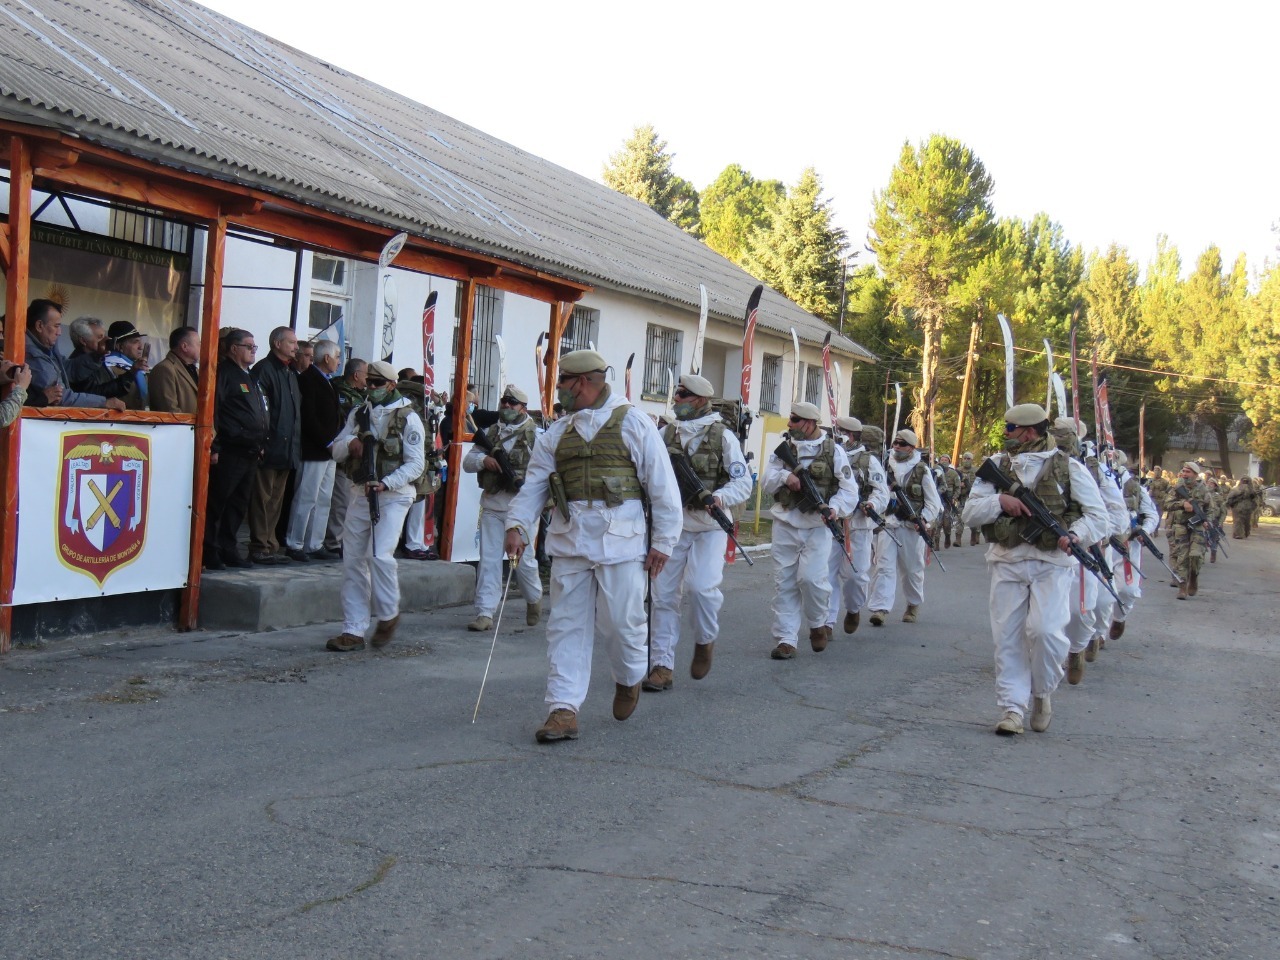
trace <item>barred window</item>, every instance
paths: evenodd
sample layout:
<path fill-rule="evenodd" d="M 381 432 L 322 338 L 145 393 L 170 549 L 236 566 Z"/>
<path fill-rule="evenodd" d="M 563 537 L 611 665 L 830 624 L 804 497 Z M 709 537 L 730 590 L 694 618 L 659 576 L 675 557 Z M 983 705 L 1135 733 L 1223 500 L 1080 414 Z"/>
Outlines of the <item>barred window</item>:
<path fill-rule="evenodd" d="M 497 410 L 500 387 L 497 383 L 500 374 L 498 353 L 493 335 L 501 333 L 504 291 L 479 284 L 475 287 L 471 357 L 467 379 L 475 385 L 479 409 Z M 461 314 L 466 288 L 464 283 L 458 281 L 455 299 L 455 323 L 453 333 L 453 357 L 458 357 Z"/>
<path fill-rule="evenodd" d="M 566 353 L 578 350 L 589 349 L 592 343 L 599 344 L 599 325 L 600 311 L 592 308 L 577 306 L 573 311 L 560 340 L 560 352 L 562 356 Z"/>
<path fill-rule="evenodd" d="M 780 356 L 772 356 L 766 354 L 763 359 L 759 406 L 761 412 L 780 413 L 780 398 L 782 359 Z"/>
<path fill-rule="evenodd" d="M 675 379 L 679 375 L 681 351 L 681 331 L 650 324 L 647 329 L 644 380 L 642 390 L 645 395 L 666 395 L 668 370 Z"/>
<path fill-rule="evenodd" d="M 815 405 L 819 404 L 822 387 L 822 369 L 819 365 L 807 364 L 805 372 L 804 389 L 804 400 Z"/>

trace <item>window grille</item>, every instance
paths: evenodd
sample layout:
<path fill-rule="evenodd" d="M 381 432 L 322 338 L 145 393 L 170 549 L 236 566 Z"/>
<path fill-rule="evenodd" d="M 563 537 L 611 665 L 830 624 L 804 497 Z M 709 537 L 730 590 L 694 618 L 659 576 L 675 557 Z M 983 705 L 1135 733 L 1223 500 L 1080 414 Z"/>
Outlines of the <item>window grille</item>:
<path fill-rule="evenodd" d="M 822 389 L 822 369 L 819 365 L 807 364 L 805 372 L 804 401 L 818 406 Z"/>
<path fill-rule="evenodd" d="M 681 331 L 665 328 L 650 324 L 647 328 L 644 378 L 642 390 L 644 394 L 655 396 L 666 396 L 668 371 L 675 377 L 679 376 L 681 349 Z"/>
<path fill-rule="evenodd" d="M 500 374 L 494 334 L 501 333 L 501 324 L 503 295 L 502 291 L 482 285 L 476 285 L 471 351 L 468 381 L 474 383 L 479 409 L 496 410 L 500 387 L 496 382 Z M 466 285 L 459 281 L 455 298 L 455 323 L 453 335 L 453 356 L 457 358 L 462 304 L 465 296 Z"/>
<path fill-rule="evenodd" d="M 599 343 L 599 324 L 600 310 L 578 306 L 573 311 L 560 340 L 560 355 L 577 350 L 589 349 L 591 343 Z"/>
<path fill-rule="evenodd" d="M 115 239 L 160 248 L 175 253 L 187 253 L 190 240 L 190 225 L 165 218 L 156 211 L 143 208 L 124 206 L 114 206 L 110 208 L 109 235 Z"/>
<path fill-rule="evenodd" d="M 780 397 L 782 358 L 778 356 L 765 355 L 763 361 L 760 390 L 760 411 L 765 412 L 780 413 Z"/>

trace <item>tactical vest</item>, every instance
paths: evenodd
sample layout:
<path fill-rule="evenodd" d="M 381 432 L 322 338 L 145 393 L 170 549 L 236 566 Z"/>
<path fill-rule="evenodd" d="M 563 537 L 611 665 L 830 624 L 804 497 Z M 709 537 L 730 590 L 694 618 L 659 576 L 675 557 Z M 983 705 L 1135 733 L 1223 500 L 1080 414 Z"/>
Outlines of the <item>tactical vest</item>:
<path fill-rule="evenodd" d="M 367 478 L 363 473 L 363 458 L 349 457 L 339 465 L 339 470 L 356 484 L 379 479 L 397 471 L 404 463 L 403 438 L 410 414 L 414 412 L 411 405 L 395 408 L 387 428 L 387 435 L 376 442 L 375 469 L 377 476 Z M 432 468 L 430 452 L 424 449 L 424 471 L 411 482 L 418 498 L 434 493 L 440 486 L 439 473 Z M 357 428 L 360 421 L 357 414 Z"/>
<path fill-rule="evenodd" d="M 685 453 L 695 473 L 709 492 L 713 492 L 728 483 L 730 478 L 724 463 L 723 448 L 723 436 L 726 429 L 726 423 L 721 418 L 706 427 L 700 435 L 702 439 L 696 452 L 688 454 L 681 445 L 676 424 L 668 424 L 663 433 L 663 439 L 669 452 L 675 454 Z M 703 505 L 692 491 L 682 491 L 685 506 L 691 509 L 704 510 Z"/>
<path fill-rule="evenodd" d="M 531 418 L 526 420 L 512 435 L 515 439 L 506 455 L 517 477 L 523 480 L 536 438 L 536 427 Z M 501 472 L 483 469 L 477 473 L 477 481 L 480 487 L 485 493 L 514 492 Z M 498 449 L 502 443 L 499 439 L 499 424 L 495 424 L 486 430 L 488 438 L 494 449 Z"/>
<path fill-rule="evenodd" d="M 1141 507 L 1141 486 L 1131 473 L 1122 486 L 1121 493 L 1127 508 L 1131 514 L 1138 515 Z"/>
<path fill-rule="evenodd" d="M 808 467 L 809 472 L 823 500 L 829 502 L 830 498 L 839 489 L 839 481 L 835 471 L 834 456 L 835 443 L 829 434 L 824 436 L 818 453 Z M 818 507 L 801 491 L 793 491 L 784 485 L 773 494 L 775 503 L 780 505 L 785 509 L 797 509 L 805 513 L 814 512 Z"/>
<path fill-rule="evenodd" d="M 858 489 L 860 503 L 867 501 L 872 493 L 872 488 L 870 476 L 870 465 L 875 459 L 869 450 L 864 448 L 850 464 L 854 471 Z"/>
<path fill-rule="evenodd" d="M 630 408 L 628 404 L 618 406 L 591 441 L 586 441 L 571 425 L 561 436 L 555 452 L 557 482 L 563 487 L 565 501 L 604 502 L 606 506 L 617 506 L 628 500 L 643 499 L 643 490 L 633 461 L 623 439 L 621 425 Z"/>
<path fill-rule="evenodd" d="M 917 516 L 921 516 L 925 505 L 924 479 L 928 469 L 923 460 L 919 460 L 913 467 L 905 479 L 892 494 L 896 498 L 903 498 L 910 502 Z M 895 513 L 901 520 L 910 520 L 904 508 L 895 506 Z M 892 465 L 885 469 L 892 472 Z"/>
<path fill-rule="evenodd" d="M 1083 515 L 1082 507 L 1071 497 L 1069 459 L 1065 452 L 1059 450 L 1043 464 L 1033 490 L 1065 530 Z M 1000 516 L 995 522 L 982 526 L 983 537 L 989 542 L 1011 548 L 1026 542 L 1045 552 L 1057 549 L 1058 539 L 1052 532 L 1042 529 L 1029 517 Z M 997 464 L 1004 473 L 1014 477 L 1009 454 L 999 454 Z"/>

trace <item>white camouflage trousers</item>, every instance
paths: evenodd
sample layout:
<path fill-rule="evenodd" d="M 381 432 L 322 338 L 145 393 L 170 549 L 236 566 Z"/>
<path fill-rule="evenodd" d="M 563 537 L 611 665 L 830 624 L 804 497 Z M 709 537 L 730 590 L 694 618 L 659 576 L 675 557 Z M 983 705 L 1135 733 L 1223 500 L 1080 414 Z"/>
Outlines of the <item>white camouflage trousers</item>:
<path fill-rule="evenodd" d="M 693 638 L 696 645 L 714 642 L 718 634 L 718 616 L 723 603 L 722 582 L 727 536 L 723 530 L 715 529 L 695 533 L 683 532 L 661 573 L 654 581 L 652 589 L 652 665 L 674 668 L 674 656 L 680 633 L 682 600 L 687 588 L 692 615 Z"/>
<path fill-rule="evenodd" d="M 1063 665 L 1069 649 L 1069 641 L 1065 631 L 1069 618 L 1068 604 L 1074 568 L 1036 559 L 1026 559 L 1009 562 L 988 562 L 991 579 L 989 603 L 995 654 L 997 700 L 1001 711 L 1011 710 L 1025 716 L 1032 696 L 1050 695 L 1056 690 L 1064 674 Z"/>
<path fill-rule="evenodd" d="M 811 628 L 825 625 L 832 590 L 827 571 L 833 537 L 827 527 L 798 528 L 779 520 L 773 522 L 771 554 L 776 564 L 776 591 L 773 606 L 773 637 L 776 642 L 796 645 L 800 628 Z"/>
<path fill-rule="evenodd" d="M 358 636 L 364 636 L 372 619 L 389 620 L 398 615 L 400 595 L 397 562 L 394 555 L 406 515 L 413 498 L 412 490 L 382 491 L 378 496 L 380 516 L 376 528 L 371 531 L 368 502 L 362 490 L 352 489 L 343 534 L 343 556 L 344 576 L 341 594 L 344 619 L 344 632 Z"/>

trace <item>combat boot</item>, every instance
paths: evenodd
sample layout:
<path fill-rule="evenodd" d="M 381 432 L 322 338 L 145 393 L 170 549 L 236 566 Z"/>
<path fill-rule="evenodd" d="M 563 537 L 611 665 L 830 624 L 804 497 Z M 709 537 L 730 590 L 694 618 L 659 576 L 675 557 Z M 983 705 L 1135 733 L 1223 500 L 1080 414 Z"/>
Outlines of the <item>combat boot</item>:
<path fill-rule="evenodd" d="M 1050 697 L 1046 695 L 1033 697 L 1033 704 L 1030 725 L 1034 732 L 1044 732 L 1049 727 L 1052 716 Z"/>
<path fill-rule="evenodd" d="M 979 531 L 975 529 L 971 531 L 970 542 L 970 546 L 975 546 L 979 545 Z"/>
<path fill-rule="evenodd" d="M 1096 635 L 1090 639 L 1090 640 L 1084 652 L 1084 657 L 1086 661 L 1091 663 L 1095 661 L 1100 648 L 1100 637 Z"/>
<path fill-rule="evenodd" d="M 673 669 L 663 666 L 655 665 L 642 683 L 642 687 L 645 691 L 654 692 L 660 692 L 673 688 Z"/>
<path fill-rule="evenodd" d="M 559 708 L 552 711 L 543 725 L 535 733 L 535 739 L 540 743 L 554 742 L 559 740 L 572 739 L 577 739 L 579 734 L 576 713 L 564 708 Z"/>
<path fill-rule="evenodd" d="M 1178 591 L 1177 599 L 1184 600 L 1189 598 L 1188 589 L 1188 582 L 1185 580 L 1178 584 L 1179 593 Z"/>
<path fill-rule="evenodd" d="M 624 721 L 631 716 L 639 702 L 641 689 L 641 684 L 637 683 L 629 686 L 615 683 L 615 696 L 613 702 L 613 715 L 616 720 Z"/>
<path fill-rule="evenodd" d="M 916 622 L 918 613 L 919 606 L 914 604 L 909 604 L 906 609 L 902 618 L 902 621 L 908 623 L 912 623 Z"/>
<path fill-rule="evenodd" d="M 813 652 L 821 652 L 826 649 L 831 638 L 832 632 L 830 626 L 823 626 L 811 628 L 809 638 Z"/>
<path fill-rule="evenodd" d="M 714 642 L 696 645 L 690 668 L 690 674 L 693 679 L 698 680 L 703 679 L 709 672 L 712 665 Z"/>
<path fill-rule="evenodd" d="M 852 634 L 857 630 L 860 622 L 860 611 L 850 611 L 845 614 L 843 622 L 843 631 L 847 634 Z"/>
<path fill-rule="evenodd" d="M 1085 659 L 1082 652 L 1069 652 L 1067 662 L 1067 668 L 1066 673 L 1069 684 L 1076 685 L 1082 681 L 1085 670 Z"/>
<path fill-rule="evenodd" d="M 1188 578 L 1187 592 L 1189 596 L 1195 596 L 1198 592 L 1198 569 L 1194 568 L 1189 569 Z"/>

